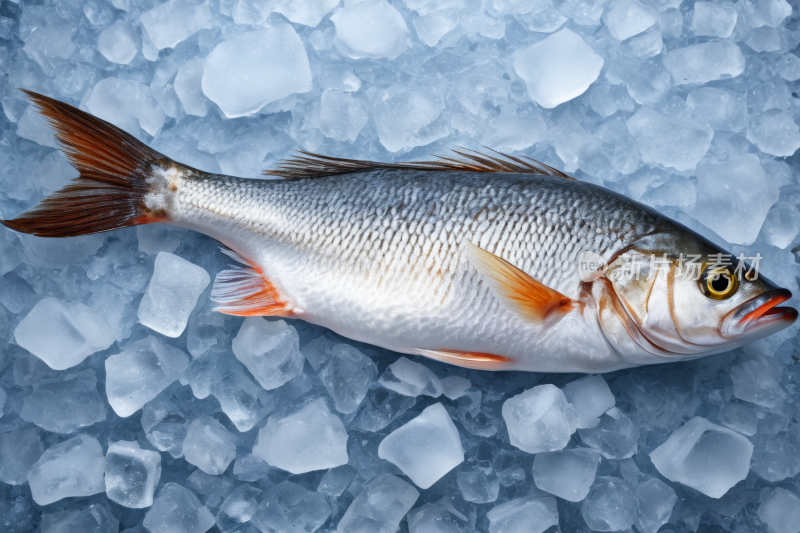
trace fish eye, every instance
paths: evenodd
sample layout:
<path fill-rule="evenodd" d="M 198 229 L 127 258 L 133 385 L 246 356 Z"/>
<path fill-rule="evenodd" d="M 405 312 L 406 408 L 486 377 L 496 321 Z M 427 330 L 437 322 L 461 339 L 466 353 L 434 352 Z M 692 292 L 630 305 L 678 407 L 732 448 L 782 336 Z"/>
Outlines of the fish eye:
<path fill-rule="evenodd" d="M 704 269 L 699 281 L 701 291 L 708 297 L 712 299 L 722 300 L 729 298 L 738 291 L 739 281 L 736 275 L 729 269 L 725 267 L 717 265 L 710 265 Z"/>

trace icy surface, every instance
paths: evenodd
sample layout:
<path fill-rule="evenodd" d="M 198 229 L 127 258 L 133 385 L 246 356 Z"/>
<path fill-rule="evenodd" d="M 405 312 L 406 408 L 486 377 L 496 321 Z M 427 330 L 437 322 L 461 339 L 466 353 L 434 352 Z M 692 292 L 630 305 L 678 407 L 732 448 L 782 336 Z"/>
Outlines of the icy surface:
<path fill-rule="evenodd" d="M 464 460 L 464 452 L 458 430 L 441 402 L 424 409 L 421 414 L 391 433 L 381 441 L 378 451 L 378 456 L 394 464 L 420 488 L 427 489 Z"/>
<path fill-rule="evenodd" d="M 677 85 L 683 84 L 704 83 L 716 80 L 735 77 L 740 75 L 744 71 L 745 61 L 743 54 L 737 45 L 729 40 L 707 42 L 674 50 L 664 57 L 664 65 L 671 74 Z"/>
<path fill-rule="evenodd" d="M 693 13 L 691 23 L 691 28 L 695 35 L 713 37 L 728 38 L 733 31 L 737 21 L 738 16 L 737 12 L 732 5 L 718 4 L 710 2 L 699 1 L 694 3 Z"/>
<path fill-rule="evenodd" d="M 551 452 L 542 452 L 535 455 L 533 466 L 533 479 L 538 488 L 571 502 L 579 502 L 585 498 L 595 478 L 596 470 L 601 458 L 597 452 L 591 449 L 576 449 Z"/>
<path fill-rule="evenodd" d="M 176 483 L 167 483 L 160 491 L 153 505 L 147 512 L 143 521 L 144 527 L 151 532 L 188 533 L 203 533 L 212 527 L 215 523 L 214 518 L 207 508 L 203 506 L 195 495 L 184 487 Z"/>
<path fill-rule="evenodd" d="M 27 482 L 29 468 L 39 460 L 44 450 L 36 428 L 12 430 L 0 434 L 0 481 L 10 485 L 21 485 Z"/>
<path fill-rule="evenodd" d="M 137 442 L 118 441 L 109 445 L 106 454 L 105 486 L 107 495 L 109 499 L 123 506 L 131 508 L 145 508 L 151 506 L 153 502 L 153 496 L 161 475 L 161 457 L 159 453 L 154 451 L 141 449 Z"/>
<path fill-rule="evenodd" d="M 536 453 L 563 449 L 576 429 L 576 413 L 567 401 L 563 392 L 552 385 L 541 385 L 526 391 L 505 401 L 502 408 L 502 415 L 506 423 L 511 444 L 528 453 Z"/>
<path fill-rule="evenodd" d="M 615 405 L 615 399 L 606 382 L 601 376 L 589 376 L 566 384 L 562 389 L 565 396 L 576 414 L 576 425 L 579 429 L 596 427 L 600 421 L 599 417 Z"/>
<path fill-rule="evenodd" d="M 709 149 L 713 135 L 713 131 L 709 126 L 675 117 L 667 117 L 648 107 L 641 107 L 627 122 L 628 130 L 635 140 L 643 161 L 654 165 L 673 168 L 680 171 L 693 169 Z"/>
<path fill-rule="evenodd" d="M 106 460 L 99 442 L 93 436 L 79 435 L 50 447 L 46 450 L 28 472 L 28 480 L 34 501 L 40 505 L 46 505 L 69 497 L 88 496 L 105 491 L 104 473 L 106 465 Z"/>
<path fill-rule="evenodd" d="M 503 503 L 491 509 L 486 515 L 490 522 L 489 533 L 541 533 L 560 522 L 555 499 L 550 497 L 542 497 L 538 495 L 530 495 Z"/>
<path fill-rule="evenodd" d="M 207 474 L 214 475 L 222 474 L 235 457 L 236 453 L 236 437 L 228 431 L 218 421 L 207 415 L 201 415 L 190 424 L 183 444 L 183 455 L 186 461 L 194 465 Z"/>
<path fill-rule="evenodd" d="M 43 379 L 33 384 L 32 394 L 25 398 L 20 415 L 21 419 L 31 422 L 48 431 L 67 434 L 76 432 L 81 428 L 106 420 L 107 409 L 97 390 L 97 379 L 93 370 L 85 370 L 80 372 L 62 374 L 56 378 Z"/>
<path fill-rule="evenodd" d="M 264 389 L 271 390 L 302 374 L 304 359 L 299 349 L 299 339 L 296 329 L 282 320 L 268 320 L 258 317 L 250 317 L 245 320 L 232 342 L 232 352 L 246 367 Z"/>
<path fill-rule="evenodd" d="M 330 18 L 336 28 L 335 44 L 343 53 L 352 58 L 386 58 L 393 59 L 407 48 L 406 37 L 409 31 L 403 16 L 386 0 L 365 0 L 367 1 L 350 3 Z"/>
<path fill-rule="evenodd" d="M 373 478 L 354 499 L 342 517 L 337 528 L 338 533 L 360 532 L 393 533 L 397 530 L 400 521 L 414 504 L 419 496 L 419 492 L 410 485 L 396 476 L 389 474 L 383 474 Z"/>
<path fill-rule="evenodd" d="M 758 515 L 767 526 L 770 533 L 797 533 L 800 529 L 800 497 L 794 492 L 779 487 L 774 489 L 763 489 L 761 493 L 761 501 L 758 511 Z"/>

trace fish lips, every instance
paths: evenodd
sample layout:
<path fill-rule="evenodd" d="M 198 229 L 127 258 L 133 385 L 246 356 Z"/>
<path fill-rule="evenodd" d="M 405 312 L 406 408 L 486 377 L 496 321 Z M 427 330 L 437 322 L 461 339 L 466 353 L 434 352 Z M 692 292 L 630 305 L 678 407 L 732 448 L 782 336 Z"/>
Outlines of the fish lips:
<path fill-rule="evenodd" d="M 764 293 L 742 304 L 728 314 L 725 318 L 721 329 L 723 334 L 728 337 L 746 335 L 761 338 L 772 334 L 792 325 L 798 317 L 798 311 L 789 307 L 778 307 L 778 305 L 792 298 L 792 293 L 786 289 L 775 289 Z"/>

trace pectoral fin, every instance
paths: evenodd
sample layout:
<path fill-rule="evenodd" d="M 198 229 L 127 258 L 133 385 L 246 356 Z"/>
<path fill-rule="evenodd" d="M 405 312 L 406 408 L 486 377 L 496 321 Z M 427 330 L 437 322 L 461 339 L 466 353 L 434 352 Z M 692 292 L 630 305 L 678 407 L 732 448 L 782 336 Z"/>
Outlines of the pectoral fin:
<path fill-rule="evenodd" d="M 498 298 L 510 309 L 524 318 L 537 323 L 557 321 L 577 306 L 579 303 L 548 287 L 537 281 L 513 265 L 497 256 L 488 252 L 473 244 L 468 242 L 466 246 L 465 254 L 469 261 L 484 278 Z"/>

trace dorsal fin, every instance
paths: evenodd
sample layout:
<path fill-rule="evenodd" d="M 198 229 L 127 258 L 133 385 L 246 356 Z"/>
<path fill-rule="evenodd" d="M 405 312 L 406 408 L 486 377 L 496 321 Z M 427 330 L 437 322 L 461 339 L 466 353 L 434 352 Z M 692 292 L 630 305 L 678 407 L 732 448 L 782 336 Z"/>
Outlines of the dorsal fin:
<path fill-rule="evenodd" d="M 435 155 L 439 160 L 419 162 L 397 163 L 384 163 L 371 161 L 337 158 L 298 150 L 299 155 L 280 162 L 277 168 L 265 171 L 264 174 L 288 179 L 309 179 L 372 170 L 401 170 L 498 173 L 511 173 L 552 176 L 570 180 L 576 179 L 554 168 L 527 157 L 515 157 L 486 148 L 497 155 L 489 155 L 464 148 L 452 151 L 460 157 L 454 158 Z"/>

